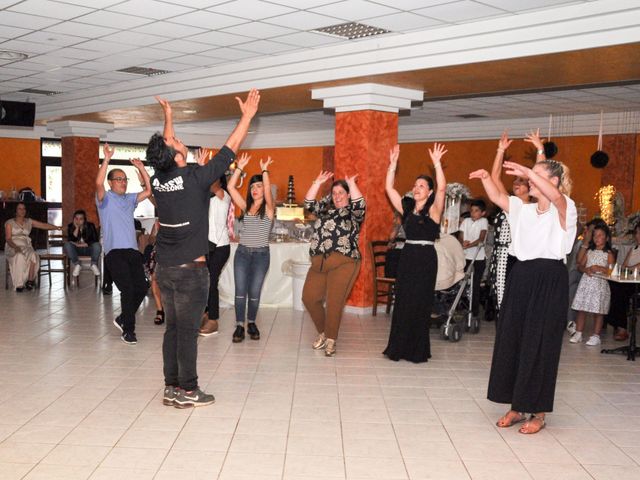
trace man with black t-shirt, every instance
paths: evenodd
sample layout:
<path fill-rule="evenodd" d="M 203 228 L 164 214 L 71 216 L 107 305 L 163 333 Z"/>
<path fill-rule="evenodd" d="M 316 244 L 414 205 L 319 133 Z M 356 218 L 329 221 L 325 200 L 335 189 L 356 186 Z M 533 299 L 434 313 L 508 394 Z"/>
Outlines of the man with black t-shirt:
<path fill-rule="evenodd" d="M 196 367 L 198 331 L 202 314 L 207 301 L 209 288 L 209 275 L 205 256 L 208 252 L 208 214 L 210 185 L 222 176 L 234 159 L 247 134 L 250 123 L 257 110 L 260 98 L 259 92 L 253 88 L 249 93 L 245 102 L 237 98 L 242 114 L 240 121 L 223 146 L 210 162 L 203 166 L 187 164 L 187 147 L 174 135 L 171 106 L 168 101 L 157 98 L 164 111 L 164 134 L 155 133 L 149 141 L 146 158 L 156 171 L 150 182 L 156 202 L 160 227 L 156 242 L 156 277 L 161 291 L 166 319 L 166 328 L 163 343 L 163 354 L 165 385 L 163 404 L 183 408 L 208 405 L 214 403 L 214 396 L 203 392 L 199 387 Z"/>

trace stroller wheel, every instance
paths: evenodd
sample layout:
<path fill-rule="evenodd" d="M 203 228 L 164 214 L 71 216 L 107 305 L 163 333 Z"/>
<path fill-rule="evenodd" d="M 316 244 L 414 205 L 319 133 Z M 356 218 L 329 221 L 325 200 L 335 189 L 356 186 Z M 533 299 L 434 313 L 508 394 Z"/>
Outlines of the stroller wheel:
<path fill-rule="evenodd" d="M 440 335 L 443 340 L 448 340 L 449 338 L 449 334 L 448 330 L 451 328 L 449 327 L 448 329 L 446 324 L 447 323 L 443 323 L 440 328 Z"/>
<path fill-rule="evenodd" d="M 462 333 L 461 329 L 459 325 L 455 324 L 456 325 L 452 325 L 449 334 L 449 340 L 452 342 L 456 342 L 460 341 L 462 334 Z"/>

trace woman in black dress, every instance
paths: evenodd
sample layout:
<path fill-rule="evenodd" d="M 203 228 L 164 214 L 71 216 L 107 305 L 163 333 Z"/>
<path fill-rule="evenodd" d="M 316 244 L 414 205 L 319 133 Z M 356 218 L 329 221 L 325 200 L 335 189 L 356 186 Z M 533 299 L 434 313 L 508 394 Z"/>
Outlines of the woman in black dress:
<path fill-rule="evenodd" d="M 388 345 L 383 353 L 390 359 L 396 361 L 403 359 L 416 363 L 425 362 L 431 357 L 429 337 L 429 320 L 432 308 L 437 271 L 437 259 L 434 244 L 439 235 L 440 228 L 439 224 L 444 205 L 446 182 L 441 164 L 441 158 L 446 152 L 444 145 L 436 143 L 429 152 L 436 174 L 436 187 L 431 177 L 422 174 L 416 178 L 412 191 L 413 198 L 406 196 L 403 199 L 393 187 L 399 152 L 398 144 L 390 153 L 390 162 L 386 179 L 386 191 L 393 206 L 402 216 L 406 240 L 400 258 L 396 280 L 396 297 Z"/>

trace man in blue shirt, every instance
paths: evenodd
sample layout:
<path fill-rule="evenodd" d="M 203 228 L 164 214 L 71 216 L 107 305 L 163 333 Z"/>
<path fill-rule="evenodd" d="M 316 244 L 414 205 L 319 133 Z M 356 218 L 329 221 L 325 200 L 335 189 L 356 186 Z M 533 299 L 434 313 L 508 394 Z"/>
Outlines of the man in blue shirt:
<path fill-rule="evenodd" d="M 126 193 L 128 180 L 124 171 L 120 169 L 113 169 L 107 173 L 110 160 L 115 150 L 106 144 L 103 149 L 104 157 L 96 179 L 96 202 L 103 232 L 103 246 L 105 254 L 105 264 L 121 294 L 121 313 L 113 322 L 122 334 L 121 338 L 126 344 L 133 345 L 137 343 L 135 332 L 135 313 L 145 297 L 148 288 L 144 272 L 142 254 L 139 252 L 132 218 L 137 204 L 152 195 L 149 177 L 140 159 L 132 159 L 131 163 L 140 171 L 144 184 L 144 191 L 137 193 Z M 106 178 L 111 189 L 105 191 L 104 184 Z"/>

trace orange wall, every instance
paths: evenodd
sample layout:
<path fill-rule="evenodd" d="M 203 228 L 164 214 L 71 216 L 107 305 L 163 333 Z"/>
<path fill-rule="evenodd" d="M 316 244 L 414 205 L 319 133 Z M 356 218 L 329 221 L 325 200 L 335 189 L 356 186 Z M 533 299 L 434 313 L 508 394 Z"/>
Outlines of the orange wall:
<path fill-rule="evenodd" d="M 0 138 L 0 190 L 3 190 L 7 196 L 14 186 L 17 191 L 22 188 L 27 187 L 31 187 L 37 195 L 41 195 L 40 188 L 41 179 L 40 170 L 40 139 L 34 139 Z"/>

